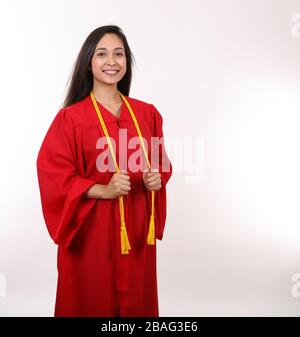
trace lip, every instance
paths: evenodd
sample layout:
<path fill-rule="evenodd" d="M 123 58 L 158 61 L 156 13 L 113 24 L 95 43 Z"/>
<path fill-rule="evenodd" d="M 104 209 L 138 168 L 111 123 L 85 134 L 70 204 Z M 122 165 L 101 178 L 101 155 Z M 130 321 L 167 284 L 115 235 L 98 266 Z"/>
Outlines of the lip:
<path fill-rule="evenodd" d="M 116 76 L 118 74 L 119 70 L 106 70 L 109 71 L 114 71 L 111 73 L 107 72 L 104 70 L 103 69 L 103 73 L 110 77 Z"/>
<path fill-rule="evenodd" d="M 102 70 L 103 72 L 108 71 L 114 71 L 118 72 L 120 70 L 116 69 L 106 69 Z"/>

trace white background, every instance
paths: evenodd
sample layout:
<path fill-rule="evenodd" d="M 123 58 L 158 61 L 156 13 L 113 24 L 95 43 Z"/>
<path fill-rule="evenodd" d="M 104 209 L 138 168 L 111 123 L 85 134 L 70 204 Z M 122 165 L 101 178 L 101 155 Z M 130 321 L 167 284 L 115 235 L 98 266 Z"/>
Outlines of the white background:
<path fill-rule="evenodd" d="M 63 101 L 67 82 L 78 52 L 88 34 L 97 27 L 108 24 L 116 24 L 122 28 L 137 61 L 130 96 L 154 104 L 163 115 L 165 138 L 184 140 L 185 136 L 202 145 L 194 148 L 194 156 L 202 158 L 200 170 L 203 178 L 193 183 L 188 178 L 191 173 L 181 169 L 174 158 L 174 172 L 168 186 L 168 217 L 163 241 L 158 243 L 158 268 L 160 316 L 300 315 L 300 305 L 296 281 L 291 277 L 300 271 L 300 217 L 299 213 L 300 191 L 299 127 L 300 117 L 300 24 L 291 20 L 300 10 L 300 0 L 247 0 L 123 1 L 10 0 L 0 2 L 0 35 L 1 39 L 0 68 L 1 115 L 0 132 L 1 165 L 0 224 L 0 316 L 53 316 L 56 286 L 56 246 L 49 237 L 42 214 L 36 172 L 36 157 L 45 133 Z"/>

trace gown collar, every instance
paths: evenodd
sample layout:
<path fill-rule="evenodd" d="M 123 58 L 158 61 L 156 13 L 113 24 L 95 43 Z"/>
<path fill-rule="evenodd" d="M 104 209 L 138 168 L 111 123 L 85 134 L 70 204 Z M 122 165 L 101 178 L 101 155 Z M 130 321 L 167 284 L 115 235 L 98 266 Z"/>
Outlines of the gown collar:
<path fill-rule="evenodd" d="M 119 117 L 117 117 L 111 112 L 103 106 L 100 102 L 96 101 L 102 115 L 105 121 L 105 122 L 114 123 L 122 122 L 127 121 L 131 121 L 131 117 L 128 110 L 126 105 L 123 99 L 122 98 L 122 103 Z"/>

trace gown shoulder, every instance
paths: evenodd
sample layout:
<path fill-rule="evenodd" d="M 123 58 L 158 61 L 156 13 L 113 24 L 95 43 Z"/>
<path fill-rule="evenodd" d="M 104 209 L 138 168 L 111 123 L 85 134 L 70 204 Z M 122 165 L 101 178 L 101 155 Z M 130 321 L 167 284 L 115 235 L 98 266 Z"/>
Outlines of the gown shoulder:
<path fill-rule="evenodd" d="M 84 98 L 84 99 L 66 107 L 62 107 L 58 112 L 67 116 L 67 118 L 71 119 L 74 125 L 82 125 L 86 124 L 91 117 L 93 121 L 96 122 L 94 114 L 94 110 L 89 95 Z M 156 107 L 152 103 L 130 96 L 123 95 L 128 101 L 137 117 L 148 121 L 152 126 L 154 121 L 157 117 L 156 114 L 160 115 Z"/>

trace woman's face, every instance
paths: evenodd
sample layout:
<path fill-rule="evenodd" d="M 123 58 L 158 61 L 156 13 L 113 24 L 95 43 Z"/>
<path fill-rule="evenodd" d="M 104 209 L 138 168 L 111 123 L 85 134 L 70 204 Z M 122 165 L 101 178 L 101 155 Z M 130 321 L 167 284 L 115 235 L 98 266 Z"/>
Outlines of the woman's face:
<path fill-rule="evenodd" d="M 120 81 L 126 72 L 126 58 L 124 46 L 122 40 L 115 34 L 111 33 L 107 33 L 101 38 L 96 47 L 91 62 L 92 72 L 95 80 L 107 84 L 115 84 Z M 107 72 L 107 70 L 117 70 L 113 72 Z"/>

